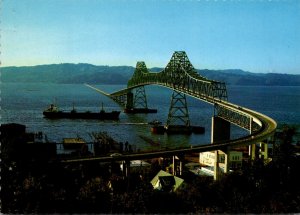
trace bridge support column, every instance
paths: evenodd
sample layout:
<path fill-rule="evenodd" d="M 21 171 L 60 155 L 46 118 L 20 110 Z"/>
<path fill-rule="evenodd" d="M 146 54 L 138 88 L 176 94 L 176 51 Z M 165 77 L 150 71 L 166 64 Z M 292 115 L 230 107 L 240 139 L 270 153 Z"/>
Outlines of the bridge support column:
<path fill-rule="evenodd" d="M 250 154 L 249 155 L 251 160 L 255 160 L 256 156 L 256 144 L 252 144 L 250 145 L 249 146 L 249 150 Z"/>
<path fill-rule="evenodd" d="M 181 177 L 182 173 L 183 163 L 181 159 L 180 158 L 179 170 L 179 174 Z"/>
<path fill-rule="evenodd" d="M 172 171 L 173 175 L 176 175 L 176 161 L 175 156 L 172 156 L 173 166 Z"/>
<path fill-rule="evenodd" d="M 214 170 L 214 180 L 219 180 L 219 174 L 220 176 L 219 169 L 219 152 L 217 149 L 215 152 Z"/>
<path fill-rule="evenodd" d="M 145 90 L 144 86 L 143 86 L 136 88 L 135 93 L 133 104 L 134 109 L 135 108 L 139 108 L 138 107 L 147 109 L 148 108 L 147 103 L 147 99 Z"/>
<path fill-rule="evenodd" d="M 172 163 L 173 167 L 172 174 L 175 175 L 182 175 L 183 167 L 183 159 L 185 158 L 179 155 L 179 156 L 174 155 L 173 157 L 172 155 Z"/>
<path fill-rule="evenodd" d="M 230 153 L 228 149 L 226 153 L 225 153 L 224 168 L 224 173 L 227 174 L 228 173 L 229 165 L 228 158 Z"/>
<path fill-rule="evenodd" d="M 126 107 L 124 108 L 128 109 L 132 109 L 134 105 L 133 102 L 133 93 L 132 92 L 128 92 L 127 95 L 126 103 Z"/>
<path fill-rule="evenodd" d="M 211 138 L 211 142 L 212 144 L 223 141 L 230 140 L 230 122 L 227 121 L 219 117 L 215 116 L 213 117 L 212 118 Z M 214 172 L 214 180 L 218 180 L 220 175 L 219 170 L 219 152 L 217 149 L 215 152 Z M 225 157 L 225 162 L 224 173 L 227 173 L 228 169 L 228 155 L 229 151 L 228 149 L 225 153 L 224 151 Z"/>
<path fill-rule="evenodd" d="M 168 117 L 167 121 L 166 126 L 167 127 L 171 125 L 179 125 L 184 126 L 188 128 L 190 127 L 190 123 L 188 110 L 186 98 L 185 94 L 174 90 L 172 95 L 171 102 L 169 110 Z"/>
<path fill-rule="evenodd" d="M 123 164 L 123 174 L 126 176 L 124 177 L 129 177 L 130 173 L 130 161 L 128 160 L 126 160 L 122 162 Z"/>
<path fill-rule="evenodd" d="M 226 121 L 220 117 L 214 116 L 213 118 L 212 116 L 212 120 L 211 137 L 211 143 L 214 143 L 222 141 L 230 140 L 230 122 Z"/>
<path fill-rule="evenodd" d="M 250 144 L 249 147 L 249 153 L 248 153 L 250 161 L 251 160 L 255 160 L 257 154 L 256 152 L 257 148 L 256 150 L 256 144 L 254 143 L 255 144 Z M 249 128 L 250 132 L 250 136 L 253 132 L 253 120 L 254 119 L 250 118 L 250 124 L 249 126 L 250 130 Z"/>
<path fill-rule="evenodd" d="M 268 143 L 261 142 L 260 145 L 259 153 L 259 157 L 264 159 L 268 159 Z"/>
<path fill-rule="evenodd" d="M 257 157 L 260 158 L 264 159 L 268 159 L 268 143 L 260 142 L 257 144 L 253 144 L 249 145 L 249 157 L 251 160 L 255 160 Z"/>

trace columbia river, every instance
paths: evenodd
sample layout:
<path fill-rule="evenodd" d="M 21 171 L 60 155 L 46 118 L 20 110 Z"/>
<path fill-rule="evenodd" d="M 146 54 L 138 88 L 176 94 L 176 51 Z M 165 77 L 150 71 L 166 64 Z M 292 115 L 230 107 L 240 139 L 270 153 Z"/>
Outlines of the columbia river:
<path fill-rule="evenodd" d="M 47 136 L 50 141 L 61 142 L 62 138 L 78 136 L 84 138 L 87 142 L 91 141 L 91 134 L 94 132 L 105 131 L 115 139 L 120 142 L 127 141 L 138 149 L 149 149 L 155 147 L 144 141 L 144 139 L 150 138 L 159 143 L 160 147 L 164 147 L 173 148 L 181 146 L 196 145 L 210 142 L 211 119 L 214 110 L 212 106 L 203 102 L 187 96 L 190 119 L 192 125 L 200 126 L 204 126 L 206 131 L 205 134 L 180 135 L 155 135 L 150 132 L 150 127 L 147 123 L 153 120 L 158 120 L 165 123 L 167 119 L 172 91 L 158 86 L 147 86 L 146 90 L 149 108 L 154 108 L 158 109 L 158 114 L 144 114 L 128 115 L 121 112 L 119 121 L 79 120 L 62 119 L 56 120 L 51 120 L 44 118 L 42 112 L 49 104 L 55 102 L 63 110 L 72 110 L 73 103 L 78 111 L 99 111 L 101 107 L 102 103 L 106 111 L 118 110 L 122 111 L 121 107 L 112 100 L 81 84 L 60 84 L 38 83 L 1 83 L 1 123 L 20 123 L 26 125 L 27 131 L 32 132 L 42 131 Z M 299 130 L 300 118 L 300 87 L 264 86 L 227 86 L 228 96 L 229 101 L 238 105 L 252 109 L 267 115 L 276 120 L 279 125 L 286 123 L 286 124 L 295 125 Z M 93 85 L 102 90 L 110 93 L 125 88 L 125 85 Z M 234 138 L 247 134 L 244 130 L 232 126 L 232 132 L 231 137 Z"/>

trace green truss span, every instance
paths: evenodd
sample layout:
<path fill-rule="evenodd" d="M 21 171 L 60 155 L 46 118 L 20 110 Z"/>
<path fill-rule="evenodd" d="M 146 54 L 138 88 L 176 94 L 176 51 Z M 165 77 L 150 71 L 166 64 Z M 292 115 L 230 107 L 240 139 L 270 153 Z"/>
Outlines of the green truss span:
<path fill-rule="evenodd" d="M 128 82 L 127 88 L 108 95 L 113 99 L 120 104 L 125 107 L 127 93 L 136 88 L 146 85 L 158 85 L 169 88 L 214 105 L 215 107 L 215 115 L 220 117 L 236 125 L 252 132 L 256 132 L 261 128 L 263 123 L 258 118 L 246 111 L 244 111 L 242 107 L 232 104 L 227 101 L 227 92 L 225 83 L 213 80 L 210 80 L 198 74 L 184 51 L 175 51 L 165 69 L 160 72 L 150 72 L 147 68 L 145 63 L 141 61 L 137 63 L 135 71 L 132 77 Z M 272 127 L 276 127 L 276 125 Z"/>
<path fill-rule="evenodd" d="M 183 51 L 176 51 L 173 55 L 170 61 L 164 70 L 158 73 L 150 72 L 147 68 L 145 62 L 138 62 L 134 73 L 132 77 L 128 82 L 127 88 L 134 88 L 141 85 L 149 85 L 153 84 L 160 85 L 182 92 L 186 94 L 193 95 L 202 99 L 207 99 L 227 100 L 227 94 L 226 87 L 225 83 L 208 79 L 198 74 L 197 72 L 189 60 L 185 52 Z"/>
<path fill-rule="evenodd" d="M 250 135 L 238 139 L 212 144 L 214 145 L 203 145 L 189 149 L 184 149 L 172 150 L 168 152 L 154 152 L 154 154 L 149 153 L 149 157 L 157 155 L 157 153 L 164 153 L 175 154 L 179 151 L 192 151 L 197 152 L 215 150 L 230 146 L 248 145 L 262 141 L 273 135 L 277 127 L 277 123 L 272 118 L 260 113 L 234 104 L 227 101 L 227 94 L 225 82 L 220 82 L 208 79 L 198 74 L 190 62 L 185 52 L 180 51 L 174 53 L 170 61 L 164 70 L 158 73 L 150 72 L 147 68 L 144 62 L 138 62 L 134 73 L 132 77 L 128 82 L 127 88 L 113 93 L 109 94 L 97 89 L 97 91 L 113 99 L 120 104 L 124 106 L 126 102 L 126 95 L 131 92 L 132 89 L 147 85 L 158 85 L 169 88 L 214 105 L 215 109 L 215 115 L 229 122 L 247 130 L 250 131 Z M 139 155 L 136 157 L 147 157 L 147 155 Z M 94 89 L 94 87 L 87 85 Z"/>

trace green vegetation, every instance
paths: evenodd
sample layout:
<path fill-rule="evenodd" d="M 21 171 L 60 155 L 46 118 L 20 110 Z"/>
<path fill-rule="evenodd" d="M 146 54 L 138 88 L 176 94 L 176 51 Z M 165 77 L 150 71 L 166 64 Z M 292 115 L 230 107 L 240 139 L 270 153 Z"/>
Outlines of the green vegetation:
<path fill-rule="evenodd" d="M 89 64 L 54 64 L 50 65 L 44 65 L 25 67 L 7 67 L 1 68 L 2 82 L 41 82 L 64 83 L 80 83 L 103 84 L 127 84 L 127 82 L 131 77 L 135 69 L 134 67 L 124 66 L 97 66 Z M 234 69 L 229 70 L 197 70 L 200 74 L 210 79 L 223 81 L 227 84 L 236 85 L 243 85 L 252 86 L 256 85 L 277 86 L 300 86 L 300 75 L 278 74 L 271 73 L 265 74 L 261 74 L 246 72 L 242 70 Z M 154 68 L 150 70 L 157 72 L 162 71 L 162 68 Z"/>

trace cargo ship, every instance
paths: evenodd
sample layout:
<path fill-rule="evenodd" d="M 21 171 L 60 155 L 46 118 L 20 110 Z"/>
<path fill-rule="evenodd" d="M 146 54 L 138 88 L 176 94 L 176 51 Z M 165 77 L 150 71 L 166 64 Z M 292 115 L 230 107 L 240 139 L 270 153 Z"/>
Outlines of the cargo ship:
<path fill-rule="evenodd" d="M 103 104 L 100 112 L 88 112 L 90 111 L 82 112 L 78 112 L 74 109 L 68 112 L 59 110 L 59 109 L 56 105 L 52 104 L 47 108 L 47 109 L 43 111 L 43 114 L 45 118 L 54 119 L 59 119 L 63 118 L 72 119 L 89 119 L 108 120 L 119 120 L 120 111 L 118 111 L 106 112 L 103 108 Z"/>

